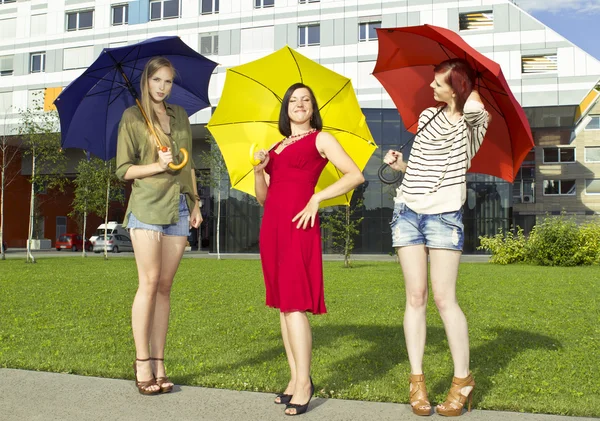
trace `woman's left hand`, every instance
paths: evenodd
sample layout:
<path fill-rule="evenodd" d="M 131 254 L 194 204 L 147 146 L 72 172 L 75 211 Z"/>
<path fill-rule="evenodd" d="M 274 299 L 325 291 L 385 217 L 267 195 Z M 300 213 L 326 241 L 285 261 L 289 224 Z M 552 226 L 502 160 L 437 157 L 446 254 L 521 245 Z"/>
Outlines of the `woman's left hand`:
<path fill-rule="evenodd" d="M 309 221 L 310 221 L 310 228 L 314 227 L 315 219 L 318 212 L 320 202 L 313 195 L 303 210 L 296 215 L 292 220 L 292 222 L 298 221 L 296 228 L 301 228 L 306 229 Z"/>
<path fill-rule="evenodd" d="M 190 215 L 190 226 L 194 228 L 198 228 L 202 222 L 203 220 L 198 203 L 196 203 Z"/>

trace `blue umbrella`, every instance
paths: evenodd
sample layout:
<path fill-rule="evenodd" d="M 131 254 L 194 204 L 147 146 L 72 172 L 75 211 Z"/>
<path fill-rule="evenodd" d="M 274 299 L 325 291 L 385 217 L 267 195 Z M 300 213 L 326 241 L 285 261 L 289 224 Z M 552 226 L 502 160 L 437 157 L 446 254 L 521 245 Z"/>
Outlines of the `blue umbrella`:
<path fill-rule="evenodd" d="M 105 48 L 100 55 L 84 73 L 68 85 L 55 100 L 60 119 L 61 129 L 61 147 L 66 148 L 81 148 L 104 160 L 109 160 L 116 155 L 117 136 L 118 126 L 124 110 L 136 103 L 148 121 L 139 102 L 139 92 L 140 78 L 146 62 L 157 55 L 170 59 L 177 72 L 168 102 L 184 107 L 189 116 L 209 105 L 208 86 L 210 77 L 217 64 L 201 55 L 185 44 L 178 36 L 152 38 L 135 44 L 114 48 Z M 153 133 L 153 126 L 149 123 L 149 127 Z"/>

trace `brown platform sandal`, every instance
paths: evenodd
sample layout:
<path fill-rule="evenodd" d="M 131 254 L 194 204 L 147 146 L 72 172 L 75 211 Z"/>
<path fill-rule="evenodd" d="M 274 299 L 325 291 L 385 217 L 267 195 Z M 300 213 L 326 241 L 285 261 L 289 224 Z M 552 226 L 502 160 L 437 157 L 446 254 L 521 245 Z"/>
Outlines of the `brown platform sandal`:
<path fill-rule="evenodd" d="M 172 383 L 167 376 L 163 376 L 165 377 L 158 377 L 156 378 L 156 382 L 160 388 L 160 392 L 163 393 L 168 393 L 172 391 L 174 386 Z M 157 361 L 163 361 L 164 363 L 164 358 L 155 358 L 151 357 L 150 360 Z M 164 384 L 170 383 L 172 384 L 166 385 Z"/>
<path fill-rule="evenodd" d="M 431 415 L 431 405 L 427 397 L 427 392 L 425 382 L 424 374 L 415 375 L 411 374 L 409 382 L 411 386 L 409 394 L 409 400 L 413 413 L 420 416 L 427 416 Z"/>
<path fill-rule="evenodd" d="M 137 359 L 137 357 L 135 362 L 134 360 L 133 366 L 135 381 L 136 386 L 140 394 L 145 395 L 154 395 L 160 393 L 161 389 L 153 390 L 149 390 L 150 386 L 158 385 L 154 376 L 151 380 L 145 381 L 138 381 L 137 374 L 137 364 L 136 366 L 137 361 L 143 362 L 150 361 L 150 358 L 146 359 Z"/>
<path fill-rule="evenodd" d="M 473 394 L 475 383 L 471 372 L 466 378 L 461 378 L 453 377 L 452 384 L 445 402 L 443 404 L 445 408 L 440 408 L 440 404 L 436 408 L 436 410 L 439 415 L 446 416 L 458 416 L 462 415 L 462 410 L 467 400 L 468 400 L 468 412 L 471 412 L 471 407 Z M 466 396 L 461 393 L 462 388 L 471 386 L 472 388 L 468 395 Z"/>

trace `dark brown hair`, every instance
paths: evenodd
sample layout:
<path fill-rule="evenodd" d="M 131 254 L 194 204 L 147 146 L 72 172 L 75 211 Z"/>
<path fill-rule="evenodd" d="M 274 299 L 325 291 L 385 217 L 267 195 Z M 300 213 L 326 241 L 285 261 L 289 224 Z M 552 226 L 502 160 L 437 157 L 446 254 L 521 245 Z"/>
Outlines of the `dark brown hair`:
<path fill-rule="evenodd" d="M 319 131 L 322 130 L 323 125 L 315 95 L 310 87 L 302 83 L 295 83 L 288 88 L 283 98 L 280 111 L 278 127 L 281 134 L 288 138 L 291 134 L 290 120 L 288 110 L 290 99 L 292 95 L 297 89 L 304 88 L 308 90 L 313 108 L 313 112 L 310 121 L 311 127 Z"/>
<path fill-rule="evenodd" d="M 445 81 L 454 91 L 456 95 L 455 99 L 457 111 L 463 112 L 464 104 L 472 91 L 475 83 L 475 71 L 466 60 L 458 58 L 454 58 L 452 59 L 446 60 L 437 65 L 434 69 L 434 74 L 446 73 L 447 71 Z"/>

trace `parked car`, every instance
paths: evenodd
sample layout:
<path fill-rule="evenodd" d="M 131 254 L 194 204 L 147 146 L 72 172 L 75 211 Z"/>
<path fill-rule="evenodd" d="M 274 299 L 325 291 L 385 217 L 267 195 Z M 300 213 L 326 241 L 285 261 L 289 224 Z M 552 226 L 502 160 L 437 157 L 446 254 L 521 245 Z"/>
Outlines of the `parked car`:
<path fill-rule="evenodd" d="M 127 236 L 128 236 L 128 232 L 122 225 L 115 221 L 111 221 L 106 224 L 100 224 L 94 233 L 90 238 L 89 238 L 93 245 L 98 237 L 98 236 L 102 236 L 106 234 L 109 235 L 121 234 Z M 104 230 L 106 226 L 106 231 Z"/>
<path fill-rule="evenodd" d="M 107 251 L 118 253 L 122 251 L 133 251 L 133 247 L 130 238 L 124 235 L 120 234 L 113 235 L 108 235 L 107 238 L 106 245 Z M 104 249 L 105 241 L 103 235 L 97 237 L 92 250 L 96 253 L 101 253 Z"/>
<path fill-rule="evenodd" d="M 62 234 L 55 243 L 55 247 L 57 251 L 65 249 L 69 249 L 74 252 L 78 251 L 83 249 L 83 239 L 81 235 L 72 233 L 68 233 L 66 234 Z M 92 251 L 93 244 L 88 240 L 86 240 L 85 245 L 87 251 Z"/>

